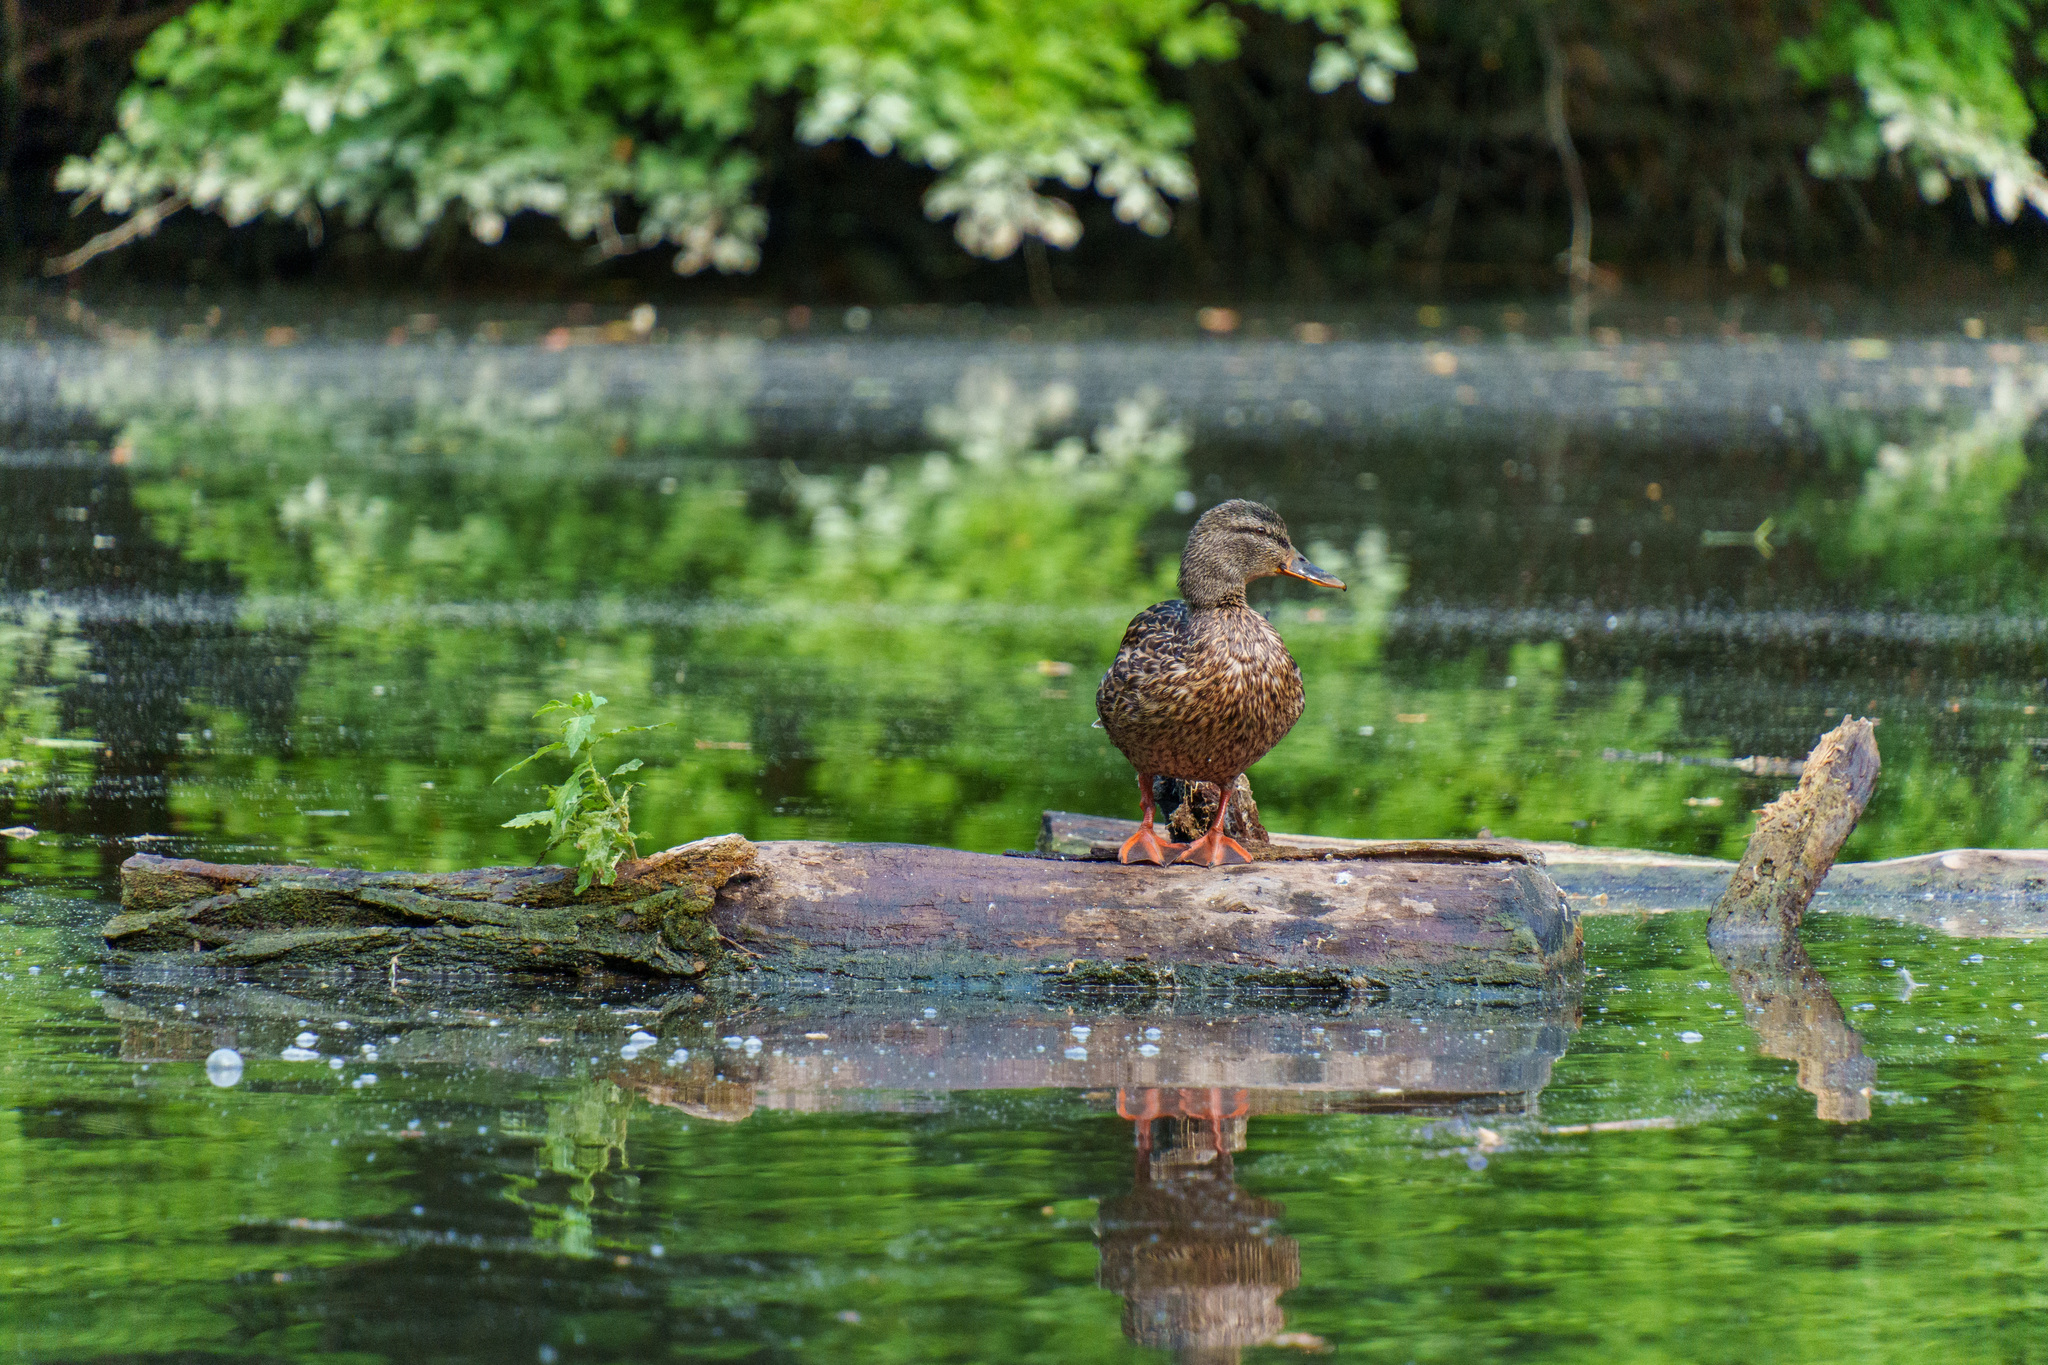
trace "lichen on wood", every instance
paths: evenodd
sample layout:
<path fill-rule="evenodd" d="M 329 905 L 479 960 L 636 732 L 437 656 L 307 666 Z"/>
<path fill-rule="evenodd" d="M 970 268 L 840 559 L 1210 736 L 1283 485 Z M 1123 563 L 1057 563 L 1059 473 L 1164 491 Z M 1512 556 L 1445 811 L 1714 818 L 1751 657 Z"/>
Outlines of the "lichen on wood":
<path fill-rule="evenodd" d="M 110 947 L 122 958 L 142 954 L 202 955 L 209 965 L 239 968 L 274 962 L 306 967 L 479 967 L 526 972 L 616 971 L 685 976 L 702 974 L 727 951 L 708 921 L 717 891 L 754 859 L 754 846 L 736 834 L 700 841 L 621 865 L 618 883 L 575 895 L 575 870 L 557 867 L 480 869 L 445 873 L 380 872 L 273 865 L 225 865 L 137 854 L 122 865 L 123 909 L 102 931 Z"/>

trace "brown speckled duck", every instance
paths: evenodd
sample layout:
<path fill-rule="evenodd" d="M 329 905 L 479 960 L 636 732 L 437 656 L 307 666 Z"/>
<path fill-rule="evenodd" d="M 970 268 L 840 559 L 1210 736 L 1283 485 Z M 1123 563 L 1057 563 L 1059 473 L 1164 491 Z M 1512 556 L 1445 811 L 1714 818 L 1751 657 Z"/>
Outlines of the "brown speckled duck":
<path fill-rule="evenodd" d="M 1299 670 L 1273 626 L 1246 604 L 1246 586 L 1252 579 L 1281 574 L 1341 590 L 1344 584 L 1293 549 L 1284 521 L 1267 506 L 1233 499 L 1206 511 L 1191 530 L 1178 575 L 1182 598 L 1151 607 L 1132 620 L 1097 695 L 1097 712 L 1110 738 L 1138 770 L 1142 826 L 1120 849 L 1121 862 L 1188 863 L 1208 867 L 1251 862 L 1246 850 L 1223 833 L 1229 794 L 1238 777 L 1286 735 L 1302 713 L 1305 698 Z M 1153 779 L 1160 775 L 1217 784 L 1224 794 L 1208 832 L 1190 845 L 1168 843 L 1154 829 Z"/>

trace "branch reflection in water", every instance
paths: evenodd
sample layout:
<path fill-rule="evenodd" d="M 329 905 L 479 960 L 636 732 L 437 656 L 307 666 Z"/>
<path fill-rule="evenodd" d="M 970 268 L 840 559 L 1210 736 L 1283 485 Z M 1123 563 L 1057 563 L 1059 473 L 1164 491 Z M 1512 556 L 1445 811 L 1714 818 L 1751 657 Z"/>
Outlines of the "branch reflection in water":
<path fill-rule="evenodd" d="M 1711 946 L 1743 1005 L 1745 1020 L 1757 1036 L 1764 1055 L 1797 1062 L 1797 1085 L 1816 1096 L 1816 1116 L 1827 1122 L 1850 1123 L 1870 1119 L 1875 1077 L 1875 1063 L 1864 1055 L 1862 1035 L 1847 1023 L 1844 1010 L 1796 937 L 1761 941 L 1723 941 Z"/>

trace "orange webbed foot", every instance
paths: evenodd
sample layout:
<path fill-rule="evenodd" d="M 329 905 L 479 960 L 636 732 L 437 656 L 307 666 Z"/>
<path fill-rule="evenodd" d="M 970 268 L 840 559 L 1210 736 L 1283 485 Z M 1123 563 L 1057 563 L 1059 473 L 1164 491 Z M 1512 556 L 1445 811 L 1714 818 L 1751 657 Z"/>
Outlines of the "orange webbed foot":
<path fill-rule="evenodd" d="M 1169 842 L 1161 838 L 1149 822 L 1127 839 L 1119 850 L 1118 861 L 1125 864 L 1146 863 L 1163 866 L 1173 861 L 1188 846 Z"/>
<path fill-rule="evenodd" d="M 1240 845 L 1219 831 L 1214 829 L 1188 846 L 1179 855 L 1175 862 L 1195 865 L 1210 868 L 1251 863 L 1253 859 Z"/>

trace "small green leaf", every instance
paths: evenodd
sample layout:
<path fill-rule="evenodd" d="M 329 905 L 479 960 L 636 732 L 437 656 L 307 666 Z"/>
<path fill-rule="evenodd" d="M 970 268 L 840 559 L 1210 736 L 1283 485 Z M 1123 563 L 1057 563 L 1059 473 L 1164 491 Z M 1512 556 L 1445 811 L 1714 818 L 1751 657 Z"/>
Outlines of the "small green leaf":
<path fill-rule="evenodd" d="M 616 778 L 638 770 L 643 766 L 643 761 L 637 758 L 628 761 L 618 766 L 609 775 Z"/>
<path fill-rule="evenodd" d="M 625 734 L 645 732 L 656 730 L 674 725 L 675 721 L 665 721 L 654 725 L 640 725 L 619 727 L 599 733 L 595 738 L 602 739 Z"/>
<path fill-rule="evenodd" d="M 558 750 L 563 746 L 558 742 L 553 742 L 542 747 L 502 772 L 492 780 L 494 784 L 504 777 L 533 762 L 540 757 L 552 751 Z"/>
<path fill-rule="evenodd" d="M 520 814 L 502 823 L 501 828 L 523 828 L 552 821 L 555 814 L 548 809 Z"/>
<path fill-rule="evenodd" d="M 574 717 L 565 724 L 563 731 L 563 744 L 566 748 L 568 757 L 574 759 L 582 748 L 590 740 L 595 721 L 594 715 L 585 714 Z"/>

